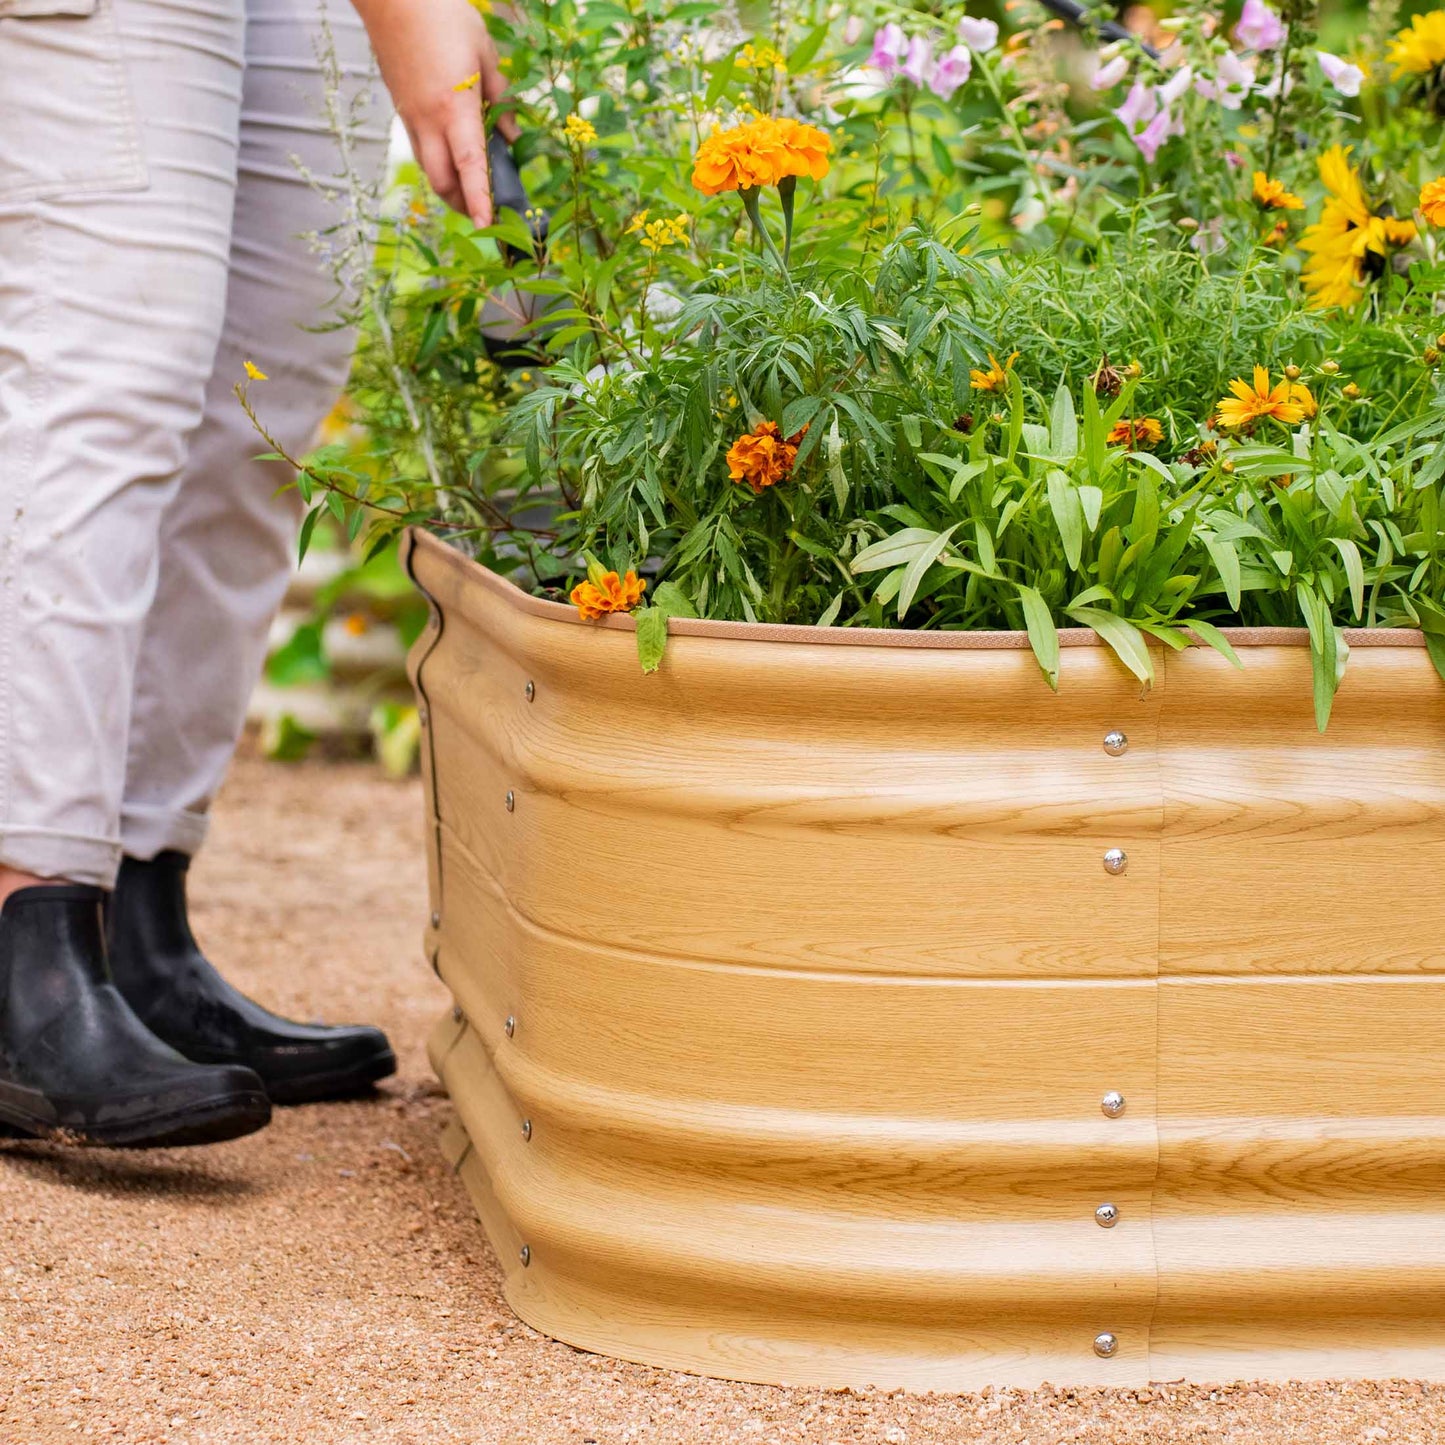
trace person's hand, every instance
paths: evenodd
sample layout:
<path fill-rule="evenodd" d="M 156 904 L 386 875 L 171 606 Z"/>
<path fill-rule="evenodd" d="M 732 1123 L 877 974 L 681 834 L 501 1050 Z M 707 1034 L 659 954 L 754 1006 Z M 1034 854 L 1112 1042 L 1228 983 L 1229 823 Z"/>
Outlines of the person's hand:
<path fill-rule="evenodd" d="M 480 14 L 465 0 L 354 0 L 376 53 L 384 81 L 411 140 L 414 155 L 438 196 L 479 225 L 489 225 L 493 214 L 481 101 L 493 106 L 501 100 L 506 88 L 492 40 Z M 510 139 L 515 138 L 515 123 L 510 116 L 498 116 L 498 128 Z"/>

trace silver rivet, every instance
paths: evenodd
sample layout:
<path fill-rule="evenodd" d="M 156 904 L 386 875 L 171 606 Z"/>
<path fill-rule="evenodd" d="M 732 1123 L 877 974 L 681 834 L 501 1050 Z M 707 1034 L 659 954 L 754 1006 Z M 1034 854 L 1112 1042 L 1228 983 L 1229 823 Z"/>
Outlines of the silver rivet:
<path fill-rule="evenodd" d="M 1118 1349 L 1118 1341 L 1115 1335 L 1107 1331 L 1096 1336 L 1093 1342 L 1094 1353 L 1102 1358 L 1112 1357 Z"/>
<path fill-rule="evenodd" d="M 521 1262 L 524 1267 L 529 1267 L 531 1258 L 531 1251 L 529 1245 L 523 1245 L 519 1253 Z"/>
<path fill-rule="evenodd" d="M 521 1127 L 522 1135 L 525 1141 L 530 1141 L 532 1136 L 532 1124 L 530 1119 L 523 1119 Z"/>
<path fill-rule="evenodd" d="M 1114 1204 L 1106 1202 L 1099 1205 L 1094 1212 L 1094 1216 L 1098 1225 L 1103 1228 L 1108 1229 L 1113 1228 L 1119 1217 L 1119 1210 Z"/>
<path fill-rule="evenodd" d="M 536 693 L 535 683 L 529 679 L 525 686 L 525 697 L 528 702 L 534 701 Z"/>
<path fill-rule="evenodd" d="M 441 923 L 441 916 L 439 912 L 435 911 L 431 915 L 431 925 L 434 929 L 439 927 Z"/>
<path fill-rule="evenodd" d="M 1127 854 L 1121 849 L 1116 847 L 1107 850 L 1103 857 L 1104 870 L 1112 875 L 1121 875 L 1127 870 L 1128 862 Z"/>
<path fill-rule="evenodd" d="M 515 797 L 513 792 L 509 790 L 505 796 L 505 807 L 508 812 L 513 812 L 515 808 Z"/>
<path fill-rule="evenodd" d="M 460 1022 L 464 1016 L 462 1008 L 459 1004 L 454 1004 L 452 1011 L 452 1017 L 454 1021 Z"/>
<path fill-rule="evenodd" d="M 504 1024 L 504 1031 L 507 1037 L 513 1037 L 516 1029 L 516 1021 L 514 1015 L 508 1015 Z"/>
<path fill-rule="evenodd" d="M 1120 1092 L 1112 1090 L 1105 1093 L 1101 1099 L 1100 1106 L 1104 1114 L 1109 1117 L 1116 1117 L 1123 1113 L 1125 1108 L 1125 1098 Z"/>
<path fill-rule="evenodd" d="M 1126 734 L 1119 730 L 1112 730 L 1105 734 L 1103 741 L 1104 750 L 1111 756 L 1119 756 L 1126 752 L 1128 747 L 1128 740 Z"/>

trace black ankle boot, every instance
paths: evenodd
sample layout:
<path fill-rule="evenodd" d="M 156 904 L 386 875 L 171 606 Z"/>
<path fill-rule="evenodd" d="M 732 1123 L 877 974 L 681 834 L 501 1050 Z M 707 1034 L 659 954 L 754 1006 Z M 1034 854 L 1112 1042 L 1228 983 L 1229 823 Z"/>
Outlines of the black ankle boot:
<path fill-rule="evenodd" d="M 110 907 L 109 944 L 112 973 L 119 989 L 147 1027 L 195 1062 L 243 1064 L 258 1073 L 273 1103 L 312 1101 L 354 1094 L 395 1071 L 395 1057 L 383 1032 L 368 1026 L 330 1027 L 293 1023 L 268 1012 L 227 983 L 200 952 L 188 920 L 185 883 L 190 858 L 169 850 L 150 862 L 124 858 Z"/>
<path fill-rule="evenodd" d="M 250 1133 L 269 1122 L 271 1110 L 260 1079 L 246 1067 L 197 1065 L 170 1048 L 145 1027 L 107 977 L 100 888 L 68 885 L 28 887 L 11 894 L 0 912 L 0 1131 L 68 1142 L 112 1146 L 171 1146 L 214 1142 Z"/>

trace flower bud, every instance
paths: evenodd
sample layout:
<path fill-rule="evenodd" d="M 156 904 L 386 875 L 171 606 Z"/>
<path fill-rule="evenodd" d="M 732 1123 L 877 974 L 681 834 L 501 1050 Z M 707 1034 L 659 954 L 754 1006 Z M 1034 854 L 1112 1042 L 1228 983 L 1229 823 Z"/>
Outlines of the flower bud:
<path fill-rule="evenodd" d="M 1445 350 L 1445 332 L 1442 332 L 1440 336 L 1437 339 L 1437 346 Z"/>
<path fill-rule="evenodd" d="M 1194 232 L 1200 229 L 1200 222 L 1192 217 L 1186 216 L 1179 219 L 1176 223 L 1178 229 L 1185 232 Z"/>
<path fill-rule="evenodd" d="M 1236 469 L 1235 465 L 1232 460 L 1226 458 L 1219 463 L 1221 472 L 1227 474 L 1233 474 Z"/>
<path fill-rule="evenodd" d="M 1141 364 L 1136 360 L 1132 360 L 1124 370 L 1126 375 L 1132 379 L 1137 379 L 1142 375 L 1143 369 Z"/>
<path fill-rule="evenodd" d="M 1347 398 L 1351 400 L 1358 399 L 1362 394 L 1361 390 L 1356 383 L 1351 382 L 1342 387 L 1342 394 Z"/>
<path fill-rule="evenodd" d="M 1287 379 L 1292 382 L 1298 381 L 1302 373 L 1299 366 L 1291 363 L 1285 367 L 1284 373 Z"/>
<path fill-rule="evenodd" d="M 1177 33 L 1186 28 L 1188 21 L 1187 17 L 1171 16 L 1155 22 L 1158 29 L 1167 33 Z"/>
<path fill-rule="evenodd" d="M 1423 359 L 1425 364 L 1432 367 L 1438 364 L 1440 360 L 1441 354 L 1434 346 L 1426 348 L 1423 354 Z"/>
<path fill-rule="evenodd" d="M 1340 369 L 1339 364 L 1335 361 L 1331 359 L 1321 363 L 1320 370 L 1323 374 L 1332 376 L 1337 375 Z"/>

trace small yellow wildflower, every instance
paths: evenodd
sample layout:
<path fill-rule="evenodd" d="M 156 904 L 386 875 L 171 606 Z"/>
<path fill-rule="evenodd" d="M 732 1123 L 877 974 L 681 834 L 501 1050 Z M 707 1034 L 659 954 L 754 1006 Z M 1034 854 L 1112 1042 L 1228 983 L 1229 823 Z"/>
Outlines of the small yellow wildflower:
<path fill-rule="evenodd" d="M 673 217 L 648 221 L 649 212 L 645 210 L 634 215 L 625 230 L 624 234 L 639 234 L 639 245 L 650 252 L 655 252 L 673 245 L 684 246 L 688 244 L 690 218 L 685 212 Z"/>
<path fill-rule="evenodd" d="M 563 127 L 563 134 L 568 140 L 577 145 L 588 145 L 598 140 L 598 133 L 592 124 L 574 112 L 568 116 Z"/>
<path fill-rule="evenodd" d="M 773 47 L 765 44 L 757 47 L 750 43 L 746 43 L 734 59 L 735 68 L 743 70 L 766 70 L 787 71 L 787 62 L 783 55 Z"/>
<path fill-rule="evenodd" d="M 1445 227 L 1445 176 L 1427 182 L 1421 191 L 1419 199 L 1420 209 L 1428 223 L 1437 227 Z"/>
<path fill-rule="evenodd" d="M 983 392 L 997 392 L 1006 388 L 1009 373 L 1020 353 L 1015 351 L 1001 367 L 992 353 L 988 353 L 989 370 L 971 369 L 971 388 Z"/>
<path fill-rule="evenodd" d="M 1237 377 L 1229 383 L 1232 397 L 1222 399 L 1217 405 L 1218 423 L 1225 427 L 1235 428 L 1248 426 L 1261 419 L 1274 419 L 1285 425 L 1294 425 L 1313 416 L 1317 408 L 1312 394 L 1304 384 L 1282 378 L 1277 385 L 1271 386 L 1270 375 L 1265 367 L 1256 364 L 1253 370 L 1253 383 Z"/>
<path fill-rule="evenodd" d="M 1269 177 L 1264 171 L 1254 171 L 1253 176 L 1253 200 L 1264 209 L 1304 209 L 1304 202 L 1300 197 L 1288 191 L 1280 180 Z"/>
<path fill-rule="evenodd" d="M 461 93 L 472 89 L 479 85 L 481 76 L 479 71 L 473 73 L 465 79 L 455 84 L 452 88 L 455 93 Z"/>
<path fill-rule="evenodd" d="M 265 381 L 270 379 L 267 375 L 248 358 L 243 364 L 247 377 L 253 380 Z"/>
<path fill-rule="evenodd" d="M 1445 64 L 1445 9 L 1413 17 L 1410 26 L 1398 32 L 1391 44 L 1388 59 L 1394 64 L 1396 79 L 1405 75 L 1426 75 Z"/>

